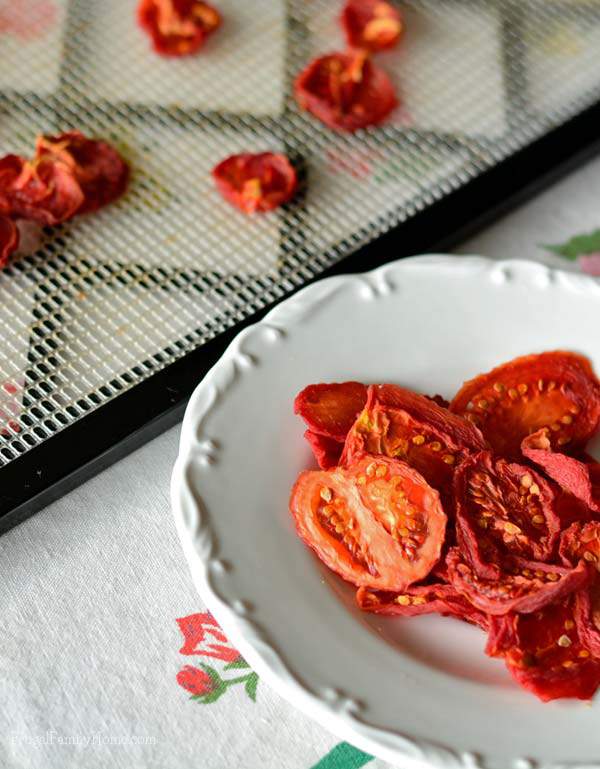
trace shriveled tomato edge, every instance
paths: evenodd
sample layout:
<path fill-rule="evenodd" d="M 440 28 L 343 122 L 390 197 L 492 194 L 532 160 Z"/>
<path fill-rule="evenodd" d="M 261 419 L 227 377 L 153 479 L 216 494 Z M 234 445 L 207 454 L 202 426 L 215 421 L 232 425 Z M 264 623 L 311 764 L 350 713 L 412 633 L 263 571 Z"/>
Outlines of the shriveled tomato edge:
<path fill-rule="evenodd" d="M 309 429 L 304 432 L 304 437 L 310 446 L 316 461 L 321 469 L 328 470 L 338 465 L 343 447 L 343 443 L 319 434 Z"/>
<path fill-rule="evenodd" d="M 20 240 L 20 234 L 16 223 L 7 216 L 0 214 L 0 236 L 2 235 L 1 230 L 2 226 L 7 229 L 6 236 L 0 242 L 0 269 L 4 268 L 8 263 L 10 256 L 18 249 Z"/>
<path fill-rule="evenodd" d="M 507 562 L 515 563 L 534 572 L 538 570 L 559 574 L 559 579 L 555 582 L 545 583 L 534 592 L 503 600 L 492 598 L 476 591 L 470 582 L 460 575 L 458 565 L 463 563 L 467 566 L 456 548 L 451 548 L 446 559 L 450 583 L 477 608 L 490 615 L 502 615 L 511 612 L 527 614 L 537 611 L 549 604 L 579 590 L 589 584 L 593 576 L 591 569 L 583 560 L 571 569 L 550 564 L 530 561 L 516 557 L 506 558 Z M 501 580 L 493 579 L 485 581 L 496 582 Z"/>
<path fill-rule="evenodd" d="M 367 386 L 359 382 L 351 381 L 336 383 L 317 383 L 306 386 L 296 395 L 293 406 L 295 414 L 301 417 L 312 432 L 335 440 L 343 444 L 349 431 L 364 407 L 367 399 Z M 363 390 L 364 398 L 363 403 L 349 419 L 347 426 L 337 430 L 333 424 L 326 425 L 322 420 L 314 419 L 314 404 L 306 399 L 320 391 L 331 390 L 335 388 L 341 390 L 351 388 L 357 391 L 357 395 Z M 331 420 L 336 422 L 339 420 Z"/>

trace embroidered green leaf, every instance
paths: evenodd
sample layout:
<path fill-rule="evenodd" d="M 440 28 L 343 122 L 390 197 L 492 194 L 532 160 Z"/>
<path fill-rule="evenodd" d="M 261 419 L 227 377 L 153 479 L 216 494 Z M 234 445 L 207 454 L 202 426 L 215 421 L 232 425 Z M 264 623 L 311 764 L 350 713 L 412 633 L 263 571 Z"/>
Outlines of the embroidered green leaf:
<path fill-rule="evenodd" d="M 583 254 L 588 254 L 596 252 L 600 252 L 600 228 L 590 233 L 576 236 L 562 244 L 550 245 L 549 243 L 541 246 L 551 252 L 572 260 Z"/>
<path fill-rule="evenodd" d="M 240 656 L 238 659 L 225 665 L 222 669 L 225 671 L 233 669 L 245 669 L 250 667 L 246 661 Z"/>
<path fill-rule="evenodd" d="M 364 752 L 345 742 L 342 742 L 337 745 L 315 765 L 310 769 L 360 769 L 368 763 L 373 760 L 373 756 Z"/>
<path fill-rule="evenodd" d="M 251 673 L 248 677 L 245 684 L 245 689 L 248 696 L 253 702 L 256 702 L 256 694 L 258 682 L 258 675 L 255 673 Z"/>

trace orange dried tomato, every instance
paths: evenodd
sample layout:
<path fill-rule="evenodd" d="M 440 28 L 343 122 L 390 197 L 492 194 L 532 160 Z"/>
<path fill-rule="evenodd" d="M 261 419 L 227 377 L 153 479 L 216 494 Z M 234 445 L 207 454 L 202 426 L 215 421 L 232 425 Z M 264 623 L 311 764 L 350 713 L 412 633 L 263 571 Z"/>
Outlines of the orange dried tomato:
<path fill-rule="evenodd" d="M 138 5 L 137 12 L 139 24 L 150 36 L 154 50 L 161 55 L 169 57 L 179 57 L 194 54 L 200 49 L 208 37 L 218 29 L 222 21 L 221 16 L 217 10 L 207 3 L 200 0 L 141 0 Z"/>
<path fill-rule="evenodd" d="M 297 176 L 295 170 L 285 155 L 266 152 L 257 154 L 247 153 L 231 156 L 222 161 L 213 169 L 212 174 L 218 189 L 224 198 L 233 205 L 246 213 L 263 212 L 270 211 L 287 202 L 294 196 L 297 186 Z"/>

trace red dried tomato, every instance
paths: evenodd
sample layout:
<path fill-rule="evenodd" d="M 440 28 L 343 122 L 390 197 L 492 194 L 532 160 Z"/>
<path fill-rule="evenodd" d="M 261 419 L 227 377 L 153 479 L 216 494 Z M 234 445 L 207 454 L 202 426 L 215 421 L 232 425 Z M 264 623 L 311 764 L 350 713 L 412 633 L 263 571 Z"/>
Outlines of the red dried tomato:
<path fill-rule="evenodd" d="M 466 417 L 479 427 L 496 452 L 505 457 L 518 458 L 523 438 L 547 426 L 550 430 L 552 447 L 571 453 L 584 446 L 600 425 L 600 385 L 587 358 L 564 350 L 520 357 L 465 383 L 451 403 L 451 410 Z"/>
<path fill-rule="evenodd" d="M 534 612 L 555 601 L 588 585 L 592 577 L 591 570 L 583 560 L 574 569 L 539 562 L 529 561 L 518 557 L 508 556 L 503 559 L 499 576 L 488 579 L 478 576 L 472 568 L 467 564 L 458 548 L 451 548 L 447 556 L 448 576 L 450 583 L 478 609 L 492 615 L 501 615 L 510 612 L 529 613 Z"/>
<path fill-rule="evenodd" d="M 351 381 L 343 383 L 317 384 L 310 385 L 303 389 L 296 397 L 294 403 L 294 413 L 302 417 L 311 431 L 336 440 L 343 443 L 358 414 L 364 409 L 367 398 L 367 387 L 363 384 Z"/>
<path fill-rule="evenodd" d="M 396 592 L 374 591 L 367 588 L 359 588 L 356 595 L 357 604 L 362 610 L 384 615 L 411 616 L 434 613 L 460 618 L 487 630 L 489 623 L 489 619 L 486 614 L 478 610 L 451 585 L 447 584 L 437 583 L 432 585 L 420 586 L 411 586 L 401 593 Z"/>
<path fill-rule="evenodd" d="M 554 495 L 550 486 L 543 478 L 528 467 L 496 459 L 488 452 L 481 452 L 464 461 L 454 475 L 454 495 L 458 543 L 465 558 L 476 574 L 487 579 L 499 579 L 501 571 L 500 562 L 504 555 L 510 554 L 533 560 L 547 560 L 551 555 L 560 530 L 560 520 L 553 507 Z"/>
<path fill-rule="evenodd" d="M 337 130 L 350 131 L 381 123 L 398 103 L 393 85 L 385 72 L 370 61 L 364 52 L 351 52 L 349 53 L 332 53 L 315 59 L 297 76 L 295 83 L 295 95 L 300 107 L 310 112 L 329 127 Z"/>
<path fill-rule="evenodd" d="M 221 16 L 217 10 L 207 3 L 200 0 L 140 0 L 137 10 L 138 23 L 150 35 L 154 50 L 163 56 L 178 57 L 196 53 L 202 46 L 207 38 L 221 25 Z"/>
<path fill-rule="evenodd" d="M 7 264 L 10 256 L 18 248 L 19 242 L 19 232 L 15 222 L 5 216 L 0 215 L 0 269 L 4 268 Z"/>
<path fill-rule="evenodd" d="M 0 160 L 0 213 L 17 218 L 25 218 L 50 226 L 54 225 L 72 218 L 80 209 L 84 200 L 84 195 L 70 168 L 65 163 L 43 158 L 30 161 L 15 155 L 8 155 Z"/>
<path fill-rule="evenodd" d="M 472 451 L 479 451 L 485 447 L 482 436 L 473 425 L 443 408 L 429 398 L 394 385 L 387 384 L 369 386 L 366 406 L 348 434 L 341 461 L 350 464 L 354 457 L 363 453 L 377 454 L 403 459 L 420 472 L 432 486 L 446 495 L 451 486 L 455 465 Z"/>
<path fill-rule="evenodd" d="M 356 586 L 399 591 L 426 576 L 439 558 L 445 535 L 446 519 L 437 494 L 415 470 L 402 462 L 383 458 L 364 457 L 348 469 L 338 468 L 331 471 L 308 471 L 301 473 L 292 491 L 290 505 L 299 535 L 328 567 Z"/>
<path fill-rule="evenodd" d="M 600 662 L 592 657 L 589 650 L 585 648 L 578 634 L 574 616 L 572 597 L 547 606 L 537 613 L 507 617 L 504 623 L 492 626 L 491 641 L 485 651 L 492 656 L 503 656 L 508 669 L 520 685 L 536 694 L 543 701 L 569 697 L 587 700 L 592 697 L 600 684 Z"/>
<path fill-rule="evenodd" d="M 342 12 L 341 21 L 349 47 L 368 50 L 372 53 L 392 48 L 397 44 L 403 34 L 404 28 L 402 17 L 399 11 L 391 4 L 382 0 L 347 0 Z"/>
<path fill-rule="evenodd" d="M 222 161 L 213 169 L 212 174 L 219 191 L 226 200 L 245 213 L 264 212 L 270 211 L 287 202 L 294 196 L 297 186 L 297 176 L 293 167 L 285 155 L 266 152 L 257 154 L 247 153 L 231 156 Z"/>
<path fill-rule="evenodd" d="M 304 437 L 311 447 L 314 456 L 318 464 L 321 469 L 329 469 L 338 465 L 344 444 L 334 439 L 321 435 L 310 430 L 305 430 Z"/>
<path fill-rule="evenodd" d="M 561 453 L 552 451 L 550 431 L 547 427 L 527 437 L 522 444 L 522 451 L 525 456 L 543 469 L 546 474 L 564 490 L 582 502 L 593 512 L 600 513 L 600 487 L 595 489 L 590 473 L 594 463 L 587 464 L 574 458 Z"/>
<path fill-rule="evenodd" d="M 118 152 L 107 143 L 101 140 L 87 138 L 80 131 L 71 131 L 55 136 L 38 135 L 36 142 L 36 159 L 63 163 L 68 167 L 81 187 L 85 199 L 77 213 L 83 213 L 93 211 L 115 200 L 123 194 L 127 186 L 129 178 L 129 167 Z"/>

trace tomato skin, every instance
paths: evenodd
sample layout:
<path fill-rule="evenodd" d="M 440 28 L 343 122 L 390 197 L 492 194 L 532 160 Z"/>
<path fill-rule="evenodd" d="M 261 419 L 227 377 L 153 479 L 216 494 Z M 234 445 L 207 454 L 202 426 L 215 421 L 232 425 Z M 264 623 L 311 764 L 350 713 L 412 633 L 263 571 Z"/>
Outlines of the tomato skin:
<path fill-rule="evenodd" d="M 14 221 L 5 216 L 0 215 L 0 269 L 4 268 L 8 263 L 10 256 L 15 252 L 19 245 L 20 238 L 18 229 Z"/>
<path fill-rule="evenodd" d="M 589 585 L 593 576 L 591 568 L 582 560 L 574 568 L 567 568 L 551 564 L 529 561 L 518 557 L 510 556 L 503 559 L 500 577 L 489 578 L 479 577 L 463 558 L 458 548 L 451 548 L 447 556 L 448 576 L 450 583 L 477 608 L 490 615 L 502 615 L 510 612 L 527 613 L 538 611 L 547 605 Z"/>
<path fill-rule="evenodd" d="M 437 492 L 428 486 L 422 477 L 405 463 L 383 458 L 364 457 L 347 469 L 339 468 L 329 471 L 306 471 L 301 473 L 292 491 L 290 509 L 295 519 L 298 533 L 328 567 L 358 587 L 399 591 L 428 575 L 440 556 L 445 534 L 446 520 Z"/>
<path fill-rule="evenodd" d="M 78 212 L 84 201 L 84 196 L 80 186 L 68 166 L 61 162 L 57 162 L 44 158 L 38 158 L 32 161 L 16 155 L 8 155 L 0 159 L 0 213 L 11 217 L 28 219 L 46 226 L 53 226 L 70 219 Z"/>
<path fill-rule="evenodd" d="M 343 443 L 331 438 L 321 435 L 310 430 L 305 430 L 304 437 L 309 444 L 319 467 L 326 470 L 334 467 L 338 465 L 343 448 Z"/>
<path fill-rule="evenodd" d="M 343 443 L 355 420 L 364 407 L 367 399 L 367 388 L 364 384 L 352 381 L 340 383 L 324 383 L 308 385 L 294 399 L 294 413 L 302 417 L 311 431 Z"/>
<path fill-rule="evenodd" d="M 478 576 L 488 579 L 498 579 L 501 572 L 500 561 L 504 555 L 513 554 L 530 560 L 545 561 L 551 557 L 559 535 L 561 522 L 554 509 L 554 494 L 549 484 L 538 474 L 529 467 L 496 459 L 488 452 L 481 452 L 466 459 L 457 470 L 454 477 L 454 495 L 458 544 L 468 563 Z"/>
<path fill-rule="evenodd" d="M 550 428 L 552 447 L 566 453 L 573 453 L 582 448 L 597 430 L 600 423 L 600 385 L 587 358 L 571 352 L 555 351 L 517 358 L 465 383 L 451 402 L 450 410 L 464 416 L 478 426 L 495 451 L 506 458 L 519 458 L 522 440 L 542 428 Z"/>
<path fill-rule="evenodd" d="M 394 48 L 403 35 L 404 27 L 401 14 L 394 6 L 383 0 L 347 0 L 341 13 L 341 23 L 345 33 L 348 44 L 351 48 L 363 49 L 373 53 Z"/>
<path fill-rule="evenodd" d="M 297 76 L 294 87 L 296 99 L 300 107 L 310 112 L 323 123 L 334 130 L 352 132 L 362 128 L 381 123 L 396 106 L 398 102 L 392 82 L 384 71 L 373 63 L 361 51 L 347 53 L 330 53 L 315 59 Z"/>
<path fill-rule="evenodd" d="M 195 54 L 202 46 L 208 37 L 220 27 L 222 21 L 221 16 L 217 10 L 207 3 L 199 0 L 140 0 L 137 9 L 138 24 L 150 35 L 153 48 L 158 54 L 168 57 L 179 57 Z"/>
<path fill-rule="evenodd" d="M 245 213 L 268 212 L 291 200 L 297 190 L 297 176 L 295 170 L 285 155 L 266 152 L 264 153 L 244 153 L 227 157 L 213 169 L 212 175 L 218 190 L 228 202 Z"/>
<path fill-rule="evenodd" d="M 63 163 L 68 167 L 80 186 L 84 195 L 84 200 L 77 213 L 84 213 L 94 211 L 115 200 L 125 192 L 129 178 L 129 167 L 118 152 L 105 141 L 88 138 L 78 131 L 70 131 L 56 136 L 40 135 L 36 141 L 36 158 Z"/>
<path fill-rule="evenodd" d="M 373 591 L 366 588 L 359 588 L 356 595 L 357 605 L 364 611 L 390 616 L 413 616 L 436 613 L 446 616 L 452 616 L 477 625 L 487 630 L 490 621 L 486 614 L 478 610 L 450 584 L 436 583 L 429 585 L 417 585 L 409 587 L 401 593 L 381 591 Z"/>
<path fill-rule="evenodd" d="M 448 513 L 451 509 L 450 496 L 454 467 L 473 451 L 479 451 L 485 447 L 485 443 L 477 428 L 443 408 L 431 399 L 395 385 L 373 385 L 368 388 L 367 403 L 348 434 L 341 460 L 341 464 L 349 464 L 358 456 L 365 452 L 370 454 L 397 457 L 407 462 L 422 474 L 430 485 L 441 492 Z"/>
<path fill-rule="evenodd" d="M 509 616 L 493 621 L 486 651 L 490 656 L 503 657 L 509 671 L 518 683 L 545 702 L 562 698 L 591 699 L 600 684 L 600 661 L 594 658 L 581 642 L 574 617 L 572 596 L 550 604 L 534 614 Z"/>

